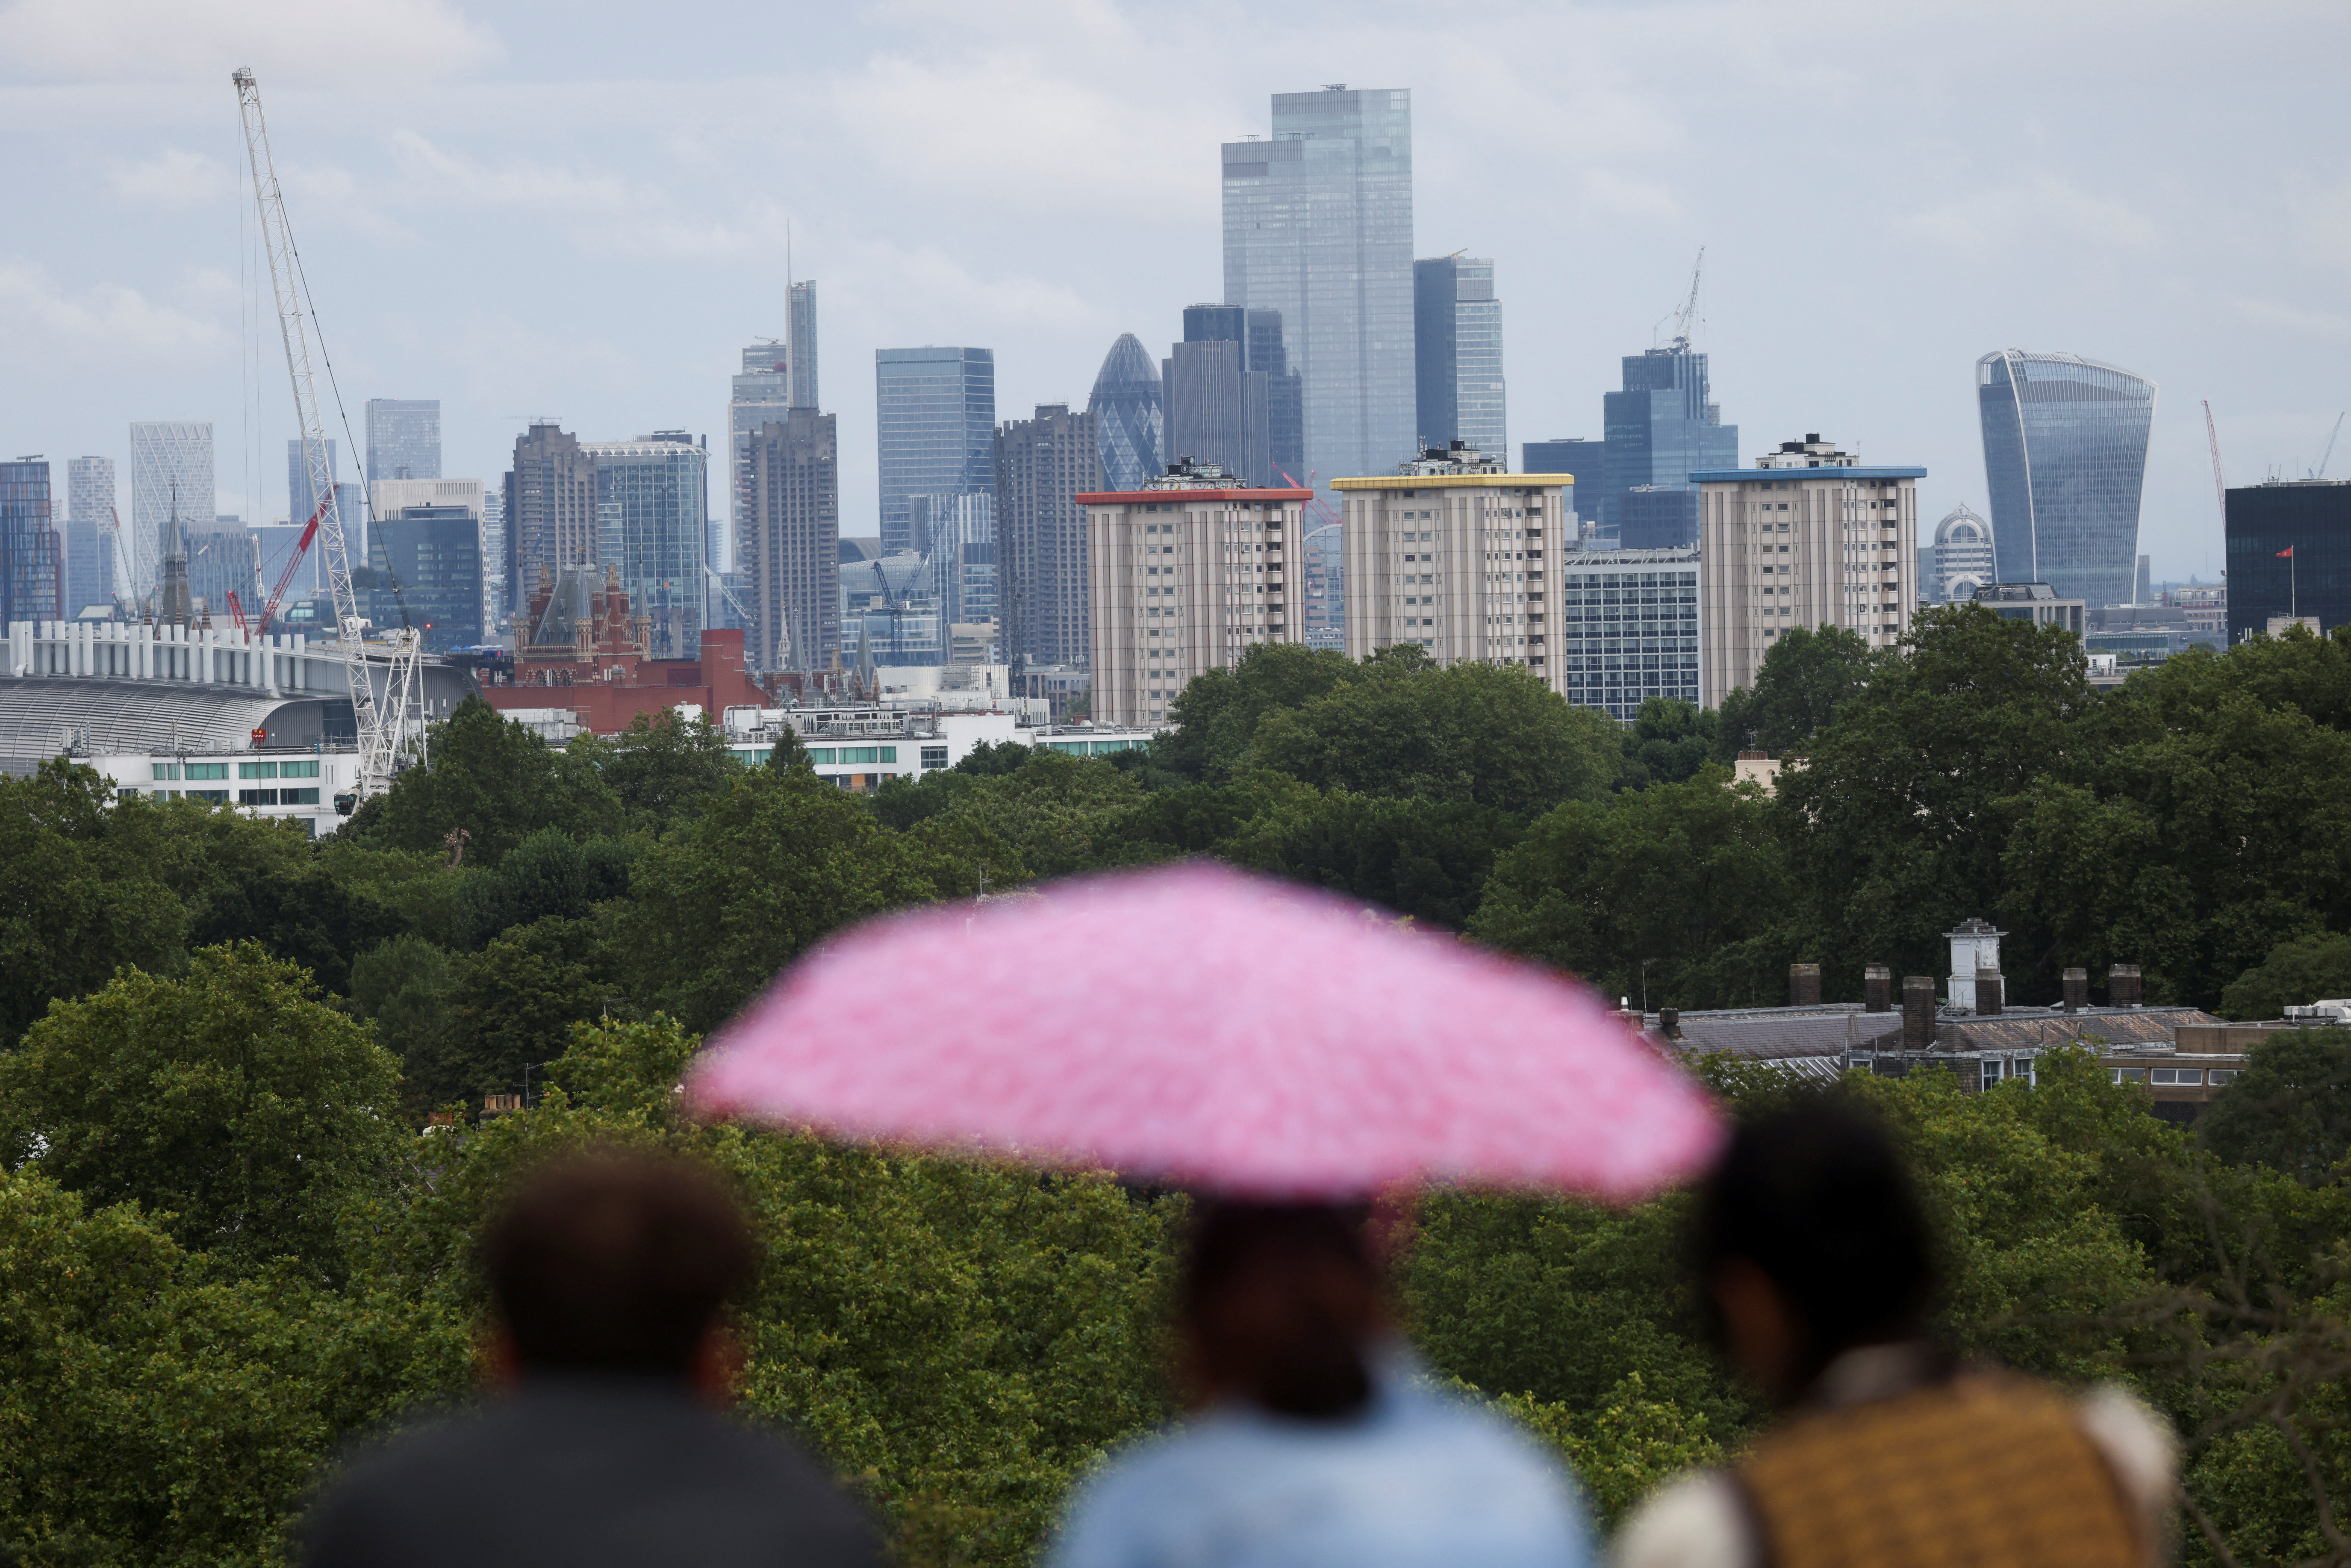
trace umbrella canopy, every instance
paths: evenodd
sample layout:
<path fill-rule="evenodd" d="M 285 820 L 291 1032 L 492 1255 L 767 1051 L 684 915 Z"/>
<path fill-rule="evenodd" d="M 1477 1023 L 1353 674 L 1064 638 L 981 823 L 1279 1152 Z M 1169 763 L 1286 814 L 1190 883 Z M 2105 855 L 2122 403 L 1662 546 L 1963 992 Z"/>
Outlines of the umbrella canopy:
<path fill-rule="evenodd" d="M 1264 1197 L 1335 1198 L 1430 1178 L 1632 1198 L 1696 1170 L 1719 1145 L 1719 1120 L 1702 1089 L 1646 1047 L 1587 989 L 1553 974 L 1396 922 L 1331 895 L 1205 863 L 1065 882 L 1035 894 L 872 921 L 810 954 L 712 1044 L 690 1076 L 689 1092 L 702 1111 L 806 1124 L 831 1134 L 1098 1164 L 1134 1176 Z"/>

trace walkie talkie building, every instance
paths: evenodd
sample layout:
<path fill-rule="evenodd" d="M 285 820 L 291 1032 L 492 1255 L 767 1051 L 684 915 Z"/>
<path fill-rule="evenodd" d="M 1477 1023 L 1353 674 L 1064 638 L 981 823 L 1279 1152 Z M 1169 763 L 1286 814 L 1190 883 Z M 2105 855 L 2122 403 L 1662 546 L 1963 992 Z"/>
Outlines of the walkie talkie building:
<path fill-rule="evenodd" d="M 2094 607 L 2133 601 L 2139 515 L 2156 384 L 2143 377 L 2074 355 L 2008 350 L 1987 354 L 1977 362 L 1977 381 L 1997 574 L 2001 581 L 2046 581 L 2060 598 L 2078 598 Z"/>

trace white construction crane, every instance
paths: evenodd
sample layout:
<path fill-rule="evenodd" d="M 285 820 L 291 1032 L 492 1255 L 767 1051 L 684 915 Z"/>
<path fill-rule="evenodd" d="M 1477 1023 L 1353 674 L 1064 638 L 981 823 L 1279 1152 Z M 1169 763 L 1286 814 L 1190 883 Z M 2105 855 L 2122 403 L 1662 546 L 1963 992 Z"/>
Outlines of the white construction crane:
<path fill-rule="evenodd" d="M 421 635 L 404 625 L 395 636 L 383 701 L 375 691 L 361 640 L 365 623 L 353 589 L 347 542 L 310 363 L 314 313 L 306 308 L 307 288 L 275 172 L 256 79 L 249 68 L 233 72 L 259 214 L 261 234 L 279 319 L 311 497 L 317 497 L 317 538 L 338 623 L 339 642 L 354 715 L 359 764 L 356 794 L 362 800 L 387 788 L 404 756 L 422 757 L 423 736 L 419 674 Z"/>
<path fill-rule="evenodd" d="M 1695 260 L 1689 291 L 1686 301 L 1672 315 L 1676 332 L 1668 347 L 1674 351 L 1684 352 L 1689 350 L 1692 329 L 1695 323 L 1705 247 L 1701 246 Z"/>

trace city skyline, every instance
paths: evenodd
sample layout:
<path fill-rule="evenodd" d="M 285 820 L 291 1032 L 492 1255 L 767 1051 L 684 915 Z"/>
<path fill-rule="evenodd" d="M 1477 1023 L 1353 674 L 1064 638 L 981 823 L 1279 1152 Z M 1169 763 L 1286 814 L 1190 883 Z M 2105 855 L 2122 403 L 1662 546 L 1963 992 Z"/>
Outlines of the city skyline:
<path fill-rule="evenodd" d="M 1985 500 L 1977 424 L 1957 374 L 1991 342 L 2042 344 L 2132 367 L 2165 385 L 2150 445 L 2145 542 L 2158 578 L 2219 570 L 2219 528 L 2199 402 L 2212 397 L 2231 485 L 2313 465 L 2344 394 L 2340 180 L 2305 169 L 2296 130 L 2329 87 L 2317 65 L 2347 33 L 2340 9 L 2270 5 L 2218 45 L 2169 15 L 2137 22 L 2126 50 L 2095 6 L 2037 16 L 2033 57 L 2017 63 L 1987 35 L 1917 57 L 1917 22 L 1857 9 L 1799 61 L 1770 7 L 1704 28 L 1675 12 L 1506 13 L 1478 45 L 1428 48 L 1416 16 L 1374 5 L 1337 33 L 1304 15 L 1267 19 L 1262 62 L 1187 76 L 1206 41 L 1173 38 L 1150 7 L 1113 5 L 1050 59 L 1008 64 L 1020 19 L 831 17 L 792 30 L 796 60 L 773 91 L 661 42 L 622 59 L 589 26 L 554 50 L 489 11 L 427 0 L 417 29 L 321 15 L 281 26 L 230 0 L 171 38 L 84 49 L 11 12 L 0 96 L 62 106 L 28 120 L 7 156 L 27 209 L 72 214 L 0 245 L 0 306 L 15 342 L 57 364 L 57 375 L 0 392 L 13 450 L 113 455 L 127 485 L 131 419 L 207 417 L 220 425 L 220 510 L 266 521 L 281 508 L 272 448 L 290 432 L 280 372 L 260 376 L 258 417 L 240 415 L 236 225 L 242 209 L 225 70 L 253 63 L 304 173 L 287 191 L 349 413 L 376 393 L 440 395 L 448 472 L 490 476 L 531 416 L 599 433 L 722 417 L 707 388 L 752 334 L 788 334 L 782 227 L 791 221 L 798 277 L 824 276 L 849 520 L 873 513 L 871 413 L 839 377 L 874 346 L 941 340 L 996 346 L 1003 408 L 1082 398 L 1107 343 L 1124 331 L 1164 349 L 1185 302 L 1218 295 L 1217 192 L 1203 150 L 1264 124 L 1266 95 L 1342 78 L 1408 87 L 1415 98 L 1416 249 L 1494 256 L 1511 280 L 1511 443 L 1594 434 L 1591 402 L 1676 301 L 1693 250 L 1710 246 L 1698 341 L 1750 432 L 1834 429 L 1928 465 L 1927 516 Z M 1790 167 L 1867 195 L 1878 219 L 1799 268 L 1761 238 L 1788 194 L 1762 172 Z M 2031 110 L 1949 133 L 1995 65 Z M 1081 149 L 1081 165 L 976 179 L 1041 135 Z M 2123 138 L 2095 104 L 2151 93 L 2177 109 L 2160 127 Z M 1827 330 L 1872 364 L 1866 400 L 1810 344 Z M 1890 119 L 1858 86 L 1899 60 L 1909 108 Z M 428 235 L 452 217 L 467 229 L 466 266 L 446 265 Z M 1760 57 L 1817 84 L 1794 114 Z M 1675 91 L 1636 66 L 1681 47 Z M 2292 21 L 2299 47 L 2283 62 L 2259 40 Z M 365 69 L 347 73 L 354 27 L 371 46 Z M 501 111 L 528 77 L 534 113 Z M 1578 58 L 1570 86 L 1537 61 Z M 781 24 L 747 16 L 748 47 Z M 1019 112 L 973 117 L 975 99 Z"/>

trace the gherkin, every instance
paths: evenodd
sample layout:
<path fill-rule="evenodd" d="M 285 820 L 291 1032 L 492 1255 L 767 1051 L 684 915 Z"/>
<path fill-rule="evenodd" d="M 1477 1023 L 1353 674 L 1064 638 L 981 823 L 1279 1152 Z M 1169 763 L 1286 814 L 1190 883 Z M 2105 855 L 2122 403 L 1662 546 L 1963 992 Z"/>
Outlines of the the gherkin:
<path fill-rule="evenodd" d="M 1107 354 L 1089 398 L 1088 410 L 1095 416 L 1103 483 L 1110 491 L 1133 491 L 1162 471 L 1162 385 L 1158 367 L 1133 333 L 1120 335 Z"/>

